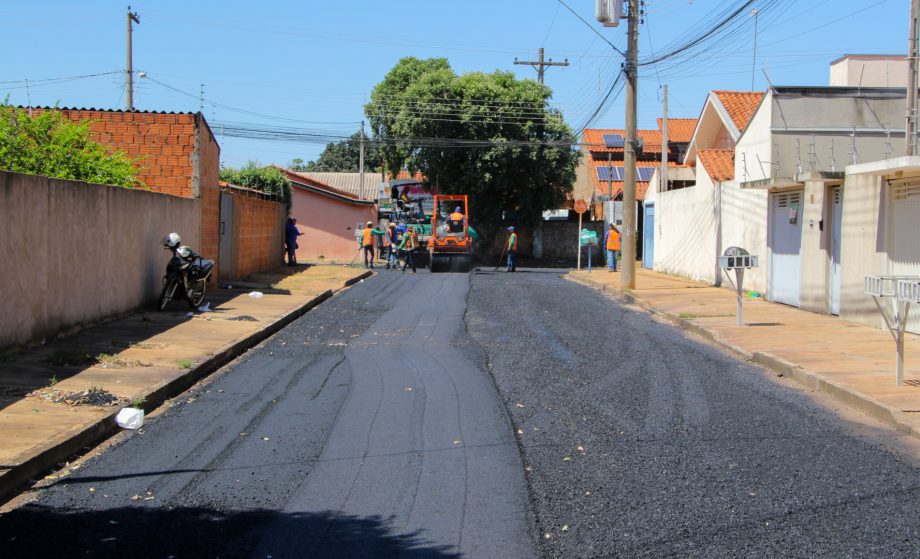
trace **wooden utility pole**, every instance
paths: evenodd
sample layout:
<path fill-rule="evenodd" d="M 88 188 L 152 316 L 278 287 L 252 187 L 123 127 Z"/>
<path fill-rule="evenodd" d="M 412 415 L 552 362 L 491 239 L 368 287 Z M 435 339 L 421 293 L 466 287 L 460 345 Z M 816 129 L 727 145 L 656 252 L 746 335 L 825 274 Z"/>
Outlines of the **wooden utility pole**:
<path fill-rule="evenodd" d="M 538 83 L 543 84 L 544 82 L 544 78 L 545 68 L 555 66 L 565 67 L 570 65 L 567 58 L 562 62 L 555 62 L 551 59 L 547 61 L 544 60 L 544 48 L 540 46 L 538 53 L 538 61 L 519 61 L 516 57 L 513 64 L 518 65 L 532 65 L 537 71 L 538 79 Z"/>
<path fill-rule="evenodd" d="M 909 64 L 907 91 L 907 105 L 905 135 L 906 156 L 916 155 L 915 136 L 917 131 L 918 89 L 918 57 L 920 53 L 918 49 L 918 17 L 920 17 L 920 0 L 911 0 L 910 7 L 910 16 L 908 60 Z"/>
<path fill-rule="evenodd" d="M 625 68 L 627 78 L 626 93 L 626 139 L 624 149 L 623 225 L 622 238 L 622 258 L 621 289 L 635 289 L 636 248 L 636 184 L 637 110 L 637 85 L 638 71 L 637 66 L 638 28 L 640 23 L 639 0 L 629 0 L 628 21 L 628 39 Z"/>
<path fill-rule="evenodd" d="M 133 23 L 139 24 L 139 17 L 137 13 L 132 13 L 129 5 L 126 19 L 127 25 L 127 50 L 126 73 L 126 111 L 134 111 L 133 94 L 133 68 L 132 39 Z"/>

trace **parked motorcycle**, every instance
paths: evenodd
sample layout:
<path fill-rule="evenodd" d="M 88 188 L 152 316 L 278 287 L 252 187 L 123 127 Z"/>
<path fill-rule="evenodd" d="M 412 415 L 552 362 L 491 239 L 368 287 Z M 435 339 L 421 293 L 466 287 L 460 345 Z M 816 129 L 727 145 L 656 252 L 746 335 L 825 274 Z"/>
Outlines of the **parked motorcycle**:
<path fill-rule="evenodd" d="M 177 294 L 184 297 L 193 309 L 200 306 L 205 296 L 206 282 L 213 270 L 214 261 L 203 258 L 187 246 L 180 246 L 181 238 L 177 233 L 171 233 L 164 238 L 164 248 L 171 251 L 173 255 L 168 264 L 158 305 L 159 310 L 164 310 Z"/>

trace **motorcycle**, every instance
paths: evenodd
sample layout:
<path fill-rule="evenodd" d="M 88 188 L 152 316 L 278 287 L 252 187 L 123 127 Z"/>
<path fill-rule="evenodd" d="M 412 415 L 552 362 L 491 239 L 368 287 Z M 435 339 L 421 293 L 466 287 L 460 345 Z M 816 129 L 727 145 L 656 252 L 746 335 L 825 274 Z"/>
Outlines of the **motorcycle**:
<path fill-rule="evenodd" d="M 177 233 L 172 233 L 164 239 L 164 248 L 172 252 L 172 256 L 168 264 L 163 280 L 163 287 L 159 300 L 158 309 L 163 311 L 178 293 L 186 299 L 192 308 L 200 306 L 205 296 L 206 282 L 213 270 L 214 261 L 203 258 L 187 246 L 180 246 L 181 238 Z"/>

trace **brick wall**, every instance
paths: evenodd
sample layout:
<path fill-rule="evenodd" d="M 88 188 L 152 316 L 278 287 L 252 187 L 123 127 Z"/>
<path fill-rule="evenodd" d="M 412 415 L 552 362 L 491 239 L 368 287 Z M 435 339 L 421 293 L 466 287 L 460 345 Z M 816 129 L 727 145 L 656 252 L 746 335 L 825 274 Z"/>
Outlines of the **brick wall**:
<path fill-rule="evenodd" d="M 257 195 L 248 195 L 234 190 L 233 195 L 233 237 L 232 241 L 233 251 L 233 277 L 239 278 L 261 271 L 277 268 L 282 262 L 284 250 L 284 228 L 287 215 L 283 203 L 261 197 Z"/>
<path fill-rule="evenodd" d="M 195 149 L 193 153 L 193 174 L 192 179 L 193 191 L 201 198 L 200 243 L 199 252 L 207 258 L 215 260 L 215 269 L 210 281 L 216 282 L 219 275 L 219 238 L 220 216 L 220 188 L 219 183 L 220 161 L 220 149 L 206 121 L 199 115 L 194 115 L 195 129 Z"/>
<path fill-rule="evenodd" d="M 61 115 L 75 122 L 91 121 L 89 129 L 94 141 L 125 152 L 130 157 L 138 160 L 136 165 L 140 171 L 139 178 L 149 190 L 184 197 L 193 197 L 197 195 L 194 182 L 195 141 L 198 115 L 189 113 L 176 114 L 165 113 L 110 111 L 87 109 L 59 109 Z"/>

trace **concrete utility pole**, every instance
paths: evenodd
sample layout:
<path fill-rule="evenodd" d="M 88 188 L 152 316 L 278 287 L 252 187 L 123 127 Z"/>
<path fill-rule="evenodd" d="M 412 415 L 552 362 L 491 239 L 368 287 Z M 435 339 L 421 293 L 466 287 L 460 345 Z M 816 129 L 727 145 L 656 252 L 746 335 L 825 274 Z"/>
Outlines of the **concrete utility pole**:
<path fill-rule="evenodd" d="M 918 91 L 918 57 L 920 53 L 918 49 L 918 17 L 920 17 L 920 0 L 911 0 L 910 9 L 909 43 L 908 58 L 909 65 L 907 91 L 907 107 L 905 136 L 906 156 L 916 155 L 915 137 L 917 129 Z"/>
<path fill-rule="evenodd" d="M 545 68 L 555 66 L 565 67 L 570 65 L 567 58 L 562 62 L 555 62 L 551 59 L 547 61 L 544 60 L 544 48 L 540 46 L 538 53 L 538 61 L 519 61 L 516 57 L 513 64 L 518 65 L 531 65 L 537 70 L 538 78 L 538 83 L 543 84 L 544 82 L 544 78 Z"/>
<path fill-rule="evenodd" d="M 126 111 L 134 111 L 133 94 L 133 66 L 132 43 L 132 34 L 133 28 L 132 23 L 139 23 L 139 17 L 137 13 L 132 13 L 129 5 L 126 19 L 127 27 L 127 52 L 126 75 Z"/>
<path fill-rule="evenodd" d="M 659 186 L 659 192 L 665 192 L 667 189 L 667 174 L 669 153 L 668 146 L 668 84 L 663 84 L 663 114 L 662 129 L 661 162 Z"/>
<path fill-rule="evenodd" d="M 361 198 L 367 199 L 364 182 L 365 155 L 364 128 L 364 122 L 362 119 L 359 141 L 359 181 L 360 183 L 359 190 Z"/>
<path fill-rule="evenodd" d="M 622 289 L 635 289 L 636 241 L 636 184 L 637 110 L 637 86 L 638 70 L 637 65 L 638 29 L 640 22 L 639 0 L 629 0 L 628 21 L 628 39 L 625 69 L 627 78 L 626 95 L 626 139 L 624 149 L 623 225 L 622 240 L 622 269 L 620 285 Z"/>

